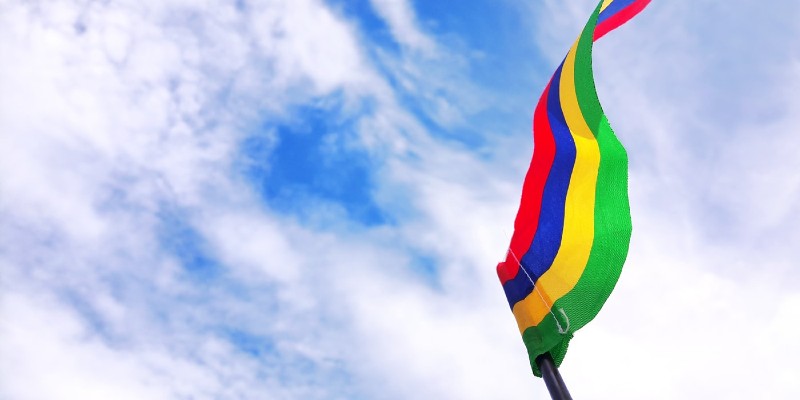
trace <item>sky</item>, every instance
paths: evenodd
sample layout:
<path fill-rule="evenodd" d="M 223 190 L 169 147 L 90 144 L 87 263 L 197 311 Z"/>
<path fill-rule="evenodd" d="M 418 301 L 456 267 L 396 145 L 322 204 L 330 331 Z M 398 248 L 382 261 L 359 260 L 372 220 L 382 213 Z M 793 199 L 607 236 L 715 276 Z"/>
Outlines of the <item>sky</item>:
<path fill-rule="evenodd" d="M 531 121 L 536 99 L 596 4 L 591 0 L 466 0 L 68 1 L 0 0 L 0 353 L 0 398 L 12 400 L 98 399 L 547 399 L 544 383 L 531 374 L 525 349 L 495 272 L 495 264 L 504 257 L 532 149 Z M 800 257 L 800 138 L 800 2 L 654 1 L 641 15 L 595 44 L 595 77 L 604 110 L 629 154 L 633 235 L 629 255 L 617 287 L 596 319 L 576 334 L 560 371 L 574 397 L 602 399 L 749 398 L 795 399 L 800 393 L 800 273 L 797 268 Z"/>

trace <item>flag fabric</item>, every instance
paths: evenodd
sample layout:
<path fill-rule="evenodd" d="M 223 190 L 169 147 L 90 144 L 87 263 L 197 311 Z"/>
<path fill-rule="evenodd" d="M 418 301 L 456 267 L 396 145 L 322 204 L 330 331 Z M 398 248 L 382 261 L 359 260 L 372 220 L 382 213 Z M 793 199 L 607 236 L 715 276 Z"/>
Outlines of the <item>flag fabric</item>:
<path fill-rule="evenodd" d="M 535 361 L 536 356 L 549 352 L 558 366 L 562 362 L 573 334 L 595 317 L 615 286 L 627 254 L 632 229 L 627 188 L 628 163 L 626 151 L 614 134 L 602 109 L 596 91 L 592 68 L 592 52 L 593 42 L 630 19 L 645 8 L 650 0 L 602 0 L 546 87 L 535 109 L 533 121 L 534 150 L 530 167 L 524 181 L 519 209 L 506 259 L 497 266 L 498 275 L 526 346 L 534 374 L 541 376 Z"/>

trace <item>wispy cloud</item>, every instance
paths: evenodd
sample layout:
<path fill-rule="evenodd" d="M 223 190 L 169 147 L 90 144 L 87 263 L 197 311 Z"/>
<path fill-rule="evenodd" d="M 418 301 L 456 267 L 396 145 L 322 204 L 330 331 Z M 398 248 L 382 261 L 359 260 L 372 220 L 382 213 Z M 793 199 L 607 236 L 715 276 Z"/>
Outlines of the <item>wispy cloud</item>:
<path fill-rule="evenodd" d="M 533 17 L 504 25 L 518 41 L 511 48 L 487 46 L 474 38 L 494 36 L 432 21 L 445 18 L 408 1 L 374 1 L 357 12 L 314 0 L 247 2 L 30 3 L 8 1 L 0 15 L 0 52 L 10 61 L 0 64 L 0 261 L 2 292 L 0 299 L 0 395 L 10 398 L 460 398 L 518 398 L 520 393 L 547 396 L 534 379 L 492 268 L 507 244 L 522 178 L 530 152 L 530 114 L 519 84 L 550 73 L 549 58 L 557 62 L 593 4 L 548 2 L 533 8 L 508 2 L 491 6 L 507 16 L 524 9 Z M 737 63 L 722 33 L 749 14 L 776 23 L 756 36 L 760 44 L 798 34 L 791 3 L 764 16 L 752 7 L 734 7 L 716 25 L 704 23 L 710 4 L 688 6 L 661 2 L 597 46 L 598 88 L 611 122 L 630 149 L 635 228 L 633 250 L 618 287 L 601 316 L 576 339 L 563 371 L 576 397 L 651 397 L 676 398 L 724 393 L 729 398 L 756 396 L 743 362 L 780 366 L 777 373 L 755 372 L 780 398 L 795 393 L 798 294 L 794 270 L 798 182 L 793 171 L 798 52 L 750 43 L 743 30 L 735 36 L 751 54 L 769 61 Z M 359 20 L 378 17 L 399 46 L 386 46 Z M 697 361 L 691 368 L 675 368 L 688 352 Z M 619 386 L 617 372 L 637 378 Z M 541 54 L 516 54 L 539 46 Z M 518 78 L 498 79 L 496 70 Z"/>
<path fill-rule="evenodd" d="M 432 55 L 437 52 L 437 46 L 435 41 L 419 26 L 418 19 L 411 3 L 406 0 L 369 0 L 375 10 L 387 24 L 391 32 L 394 39 L 403 46 L 413 51 L 421 52 L 426 55 Z"/>

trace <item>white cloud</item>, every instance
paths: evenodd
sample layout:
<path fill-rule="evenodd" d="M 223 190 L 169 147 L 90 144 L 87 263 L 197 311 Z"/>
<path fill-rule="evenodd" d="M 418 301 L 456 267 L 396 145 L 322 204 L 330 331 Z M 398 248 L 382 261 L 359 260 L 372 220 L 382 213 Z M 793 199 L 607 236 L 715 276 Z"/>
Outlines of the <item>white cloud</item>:
<path fill-rule="evenodd" d="M 3 375 L 2 391 L 7 398 L 20 399 L 69 398 L 100 399 L 114 398 L 135 399 L 145 398 L 158 399 L 170 398 L 161 385 L 151 385 L 158 377 L 135 362 L 98 343 L 87 342 L 85 338 L 92 334 L 82 329 L 82 324 L 68 309 L 64 309 L 57 303 L 31 299 L 13 292 L 3 291 L 3 319 L 0 346 L 3 361 L 0 365 Z"/>
<path fill-rule="evenodd" d="M 416 98 L 441 126 L 455 126 L 486 105 L 480 91 L 463 82 L 469 59 L 420 28 L 410 2 L 373 2 L 399 42 L 411 51 L 370 61 L 360 32 L 319 1 L 246 2 L 244 12 L 225 2 L 168 2 L 79 5 L 64 1 L 45 8 L 21 2 L 7 5 L 0 19 L 0 51 L 14 61 L 0 66 L 0 229 L 2 284 L 0 339 L 0 395 L 11 398 L 413 398 L 518 398 L 522 392 L 545 397 L 544 385 L 530 376 L 524 349 L 493 270 L 510 236 L 524 161 L 500 159 L 499 154 L 519 153 L 520 143 L 502 139 L 488 157 L 430 134 L 417 116 L 407 110 L 372 62 L 384 63 L 409 93 L 432 86 Z M 607 37 L 597 51 L 598 87 L 609 117 L 630 150 L 635 231 L 631 256 L 617 289 L 598 319 L 578 334 L 562 370 L 575 397 L 668 398 L 724 394 L 730 398 L 755 396 L 753 378 L 769 383 L 775 398 L 796 394 L 798 293 L 789 269 L 797 250 L 773 244 L 767 257 L 748 242 L 757 236 L 794 238 L 797 189 L 792 152 L 797 61 L 778 68 L 780 80 L 766 79 L 759 99 L 779 98 L 786 108 L 732 130 L 724 148 L 715 134 L 686 151 L 692 135 L 721 121 L 700 119 L 697 111 L 708 107 L 727 87 L 706 83 L 692 100 L 673 87 L 696 87 L 714 72 L 673 67 L 703 67 L 703 44 L 675 31 L 684 9 L 655 2 L 633 25 Z M 376 112 L 357 121 L 358 143 L 377 159 L 375 200 L 401 217 L 393 226 L 353 229 L 344 221 L 316 231 L 271 211 L 233 170 L 239 141 L 264 120 L 291 120 L 291 108 L 339 91 L 353 104 L 366 97 L 375 101 Z M 212 280 L 192 275 L 160 241 L 160 213 L 167 209 L 200 234 L 200 248 L 221 264 Z M 715 240 L 697 200 L 705 195 L 711 204 L 744 216 L 731 222 L 734 230 L 757 232 Z M 565 26 L 580 28 L 585 12 L 562 12 L 550 1 L 551 15 L 568 15 L 562 21 L 542 17 L 537 30 L 559 32 L 548 47 L 573 40 Z M 740 180 L 725 180 L 700 191 L 692 177 L 711 167 L 741 170 Z M 420 254 L 434 258 L 440 269 L 432 279 L 411 268 Z M 256 338 L 250 345 L 227 336 L 243 332 Z M 745 152 L 757 153 L 757 165 L 741 163 Z M 529 126 L 523 126 L 519 140 L 529 140 Z M 775 367 L 755 372 L 748 363 Z M 456 71 L 437 86 L 429 83 Z M 273 131 L 264 140 L 280 141 Z M 680 369 L 686 356 L 695 362 Z"/>
<path fill-rule="evenodd" d="M 435 41 L 428 36 L 418 25 L 417 17 L 412 5 L 408 0 L 371 0 L 370 3 L 377 13 L 382 17 L 389 28 L 395 40 L 403 46 L 413 51 L 416 51 L 429 56 L 434 55 L 437 51 L 437 47 Z"/>
<path fill-rule="evenodd" d="M 307 328 L 291 310 L 273 314 L 272 280 L 292 279 L 298 268 L 294 249 L 281 256 L 281 234 L 269 238 L 267 225 L 248 230 L 241 215 L 226 207 L 255 205 L 247 186 L 229 176 L 232 153 L 243 131 L 263 113 L 280 113 L 291 104 L 369 79 L 369 73 L 359 73 L 361 60 L 349 28 L 317 2 L 263 3 L 250 22 L 229 4 L 96 4 L 83 8 L 65 1 L 43 9 L 20 1 L 3 9 L 2 52 L 14 61 L 2 66 L 2 166 L 3 296 L 3 398 L 213 398 L 320 398 L 326 393 L 310 378 L 301 378 L 302 363 L 292 366 L 289 360 L 303 356 L 295 344 L 314 338 L 297 334 Z M 211 290 L 191 281 L 177 259 L 159 246 L 158 210 L 166 206 L 181 210 L 190 223 L 218 202 L 236 228 L 223 225 L 214 233 L 240 230 L 258 237 L 251 246 L 245 241 L 221 259 L 245 275 L 232 283 L 261 285 L 266 294 L 248 294 L 248 304 L 234 298 L 234 290 L 224 286 Z M 287 358 L 287 366 L 262 364 L 235 348 L 217 330 L 232 326 L 264 335 L 287 335 L 274 351 Z M 259 271 L 251 272 L 256 244 L 269 243 Z M 255 36 L 262 23 L 278 20 L 286 26 Z M 225 255 L 229 245 L 209 234 L 214 249 Z M 251 327 L 241 322 L 242 318 L 259 322 Z M 313 19 L 321 31 L 308 31 Z M 47 301 L 33 300 L 39 292 Z M 260 42 L 278 46 L 268 50 Z"/>

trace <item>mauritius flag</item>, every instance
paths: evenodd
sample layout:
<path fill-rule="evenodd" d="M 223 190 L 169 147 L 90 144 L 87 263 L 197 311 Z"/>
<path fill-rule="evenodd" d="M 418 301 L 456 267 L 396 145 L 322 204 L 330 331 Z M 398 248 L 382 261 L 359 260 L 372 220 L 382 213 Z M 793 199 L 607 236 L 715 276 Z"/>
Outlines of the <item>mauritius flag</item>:
<path fill-rule="evenodd" d="M 534 374 L 541 376 L 534 358 L 548 352 L 559 366 L 562 361 L 573 334 L 595 317 L 615 286 L 627 254 L 632 229 L 627 188 L 628 161 L 626 151 L 614 134 L 598 99 L 592 69 L 592 52 L 593 42 L 633 17 L 648 4 L 650 0 L 602 0 L 542 93 L 534 113 L 533 132 L 535 146 L 529 170 L 525 178 L 514 231 L 505 261 L 498 264 L 497 272 L 527 348 Z"/>

